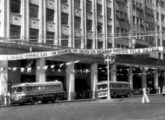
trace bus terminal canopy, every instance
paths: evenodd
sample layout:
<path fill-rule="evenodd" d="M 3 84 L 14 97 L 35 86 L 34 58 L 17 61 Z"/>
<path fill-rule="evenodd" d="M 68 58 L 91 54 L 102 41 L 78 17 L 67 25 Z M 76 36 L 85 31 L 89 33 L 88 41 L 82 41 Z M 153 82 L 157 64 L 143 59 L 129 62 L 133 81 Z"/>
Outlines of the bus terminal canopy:
<path fill-rule="evenodd" d="M 101 55 L 105 57 L 107 57 L 113 55 L 125 55 L 138 54 L 136 55 L 141 54 L 148 54 L 154 52 L 162 52 L 164 50 L 163 47 L 152 47 L 148 48 L 142 48 L 134 49 L 118 48 L 102 49 L 63 49 L 50 51 L 36 52 L 32 52 L 20 54 L 9 54 L 5 55 L 7 54 L 0 55 L 0 59 L 1 61 L 6 60 L 10 60 L 10 61 L 14 60 L 29 59 L 34 59 L 41 58 L 52 57 L 60 55 L 70 54 L 91 55 L 97 55 L 95 56 Z"/>

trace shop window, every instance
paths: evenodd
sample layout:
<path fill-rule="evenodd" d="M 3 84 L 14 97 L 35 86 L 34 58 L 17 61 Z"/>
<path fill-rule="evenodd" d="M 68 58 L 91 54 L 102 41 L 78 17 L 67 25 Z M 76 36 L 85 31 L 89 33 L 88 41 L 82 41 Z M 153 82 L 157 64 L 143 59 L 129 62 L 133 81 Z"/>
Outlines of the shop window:
<path fill-rule="evenodd" d="M 20 39 L 20 36 L 21 26 L 14 25 L 10 25 L 10 37 L 13 39 Z"/>
<path fill-rule="evenodd" d="M 39 10 L 38 11 L 39 7 L 37 5 L 31 4 L 30 5 L 30 17 L 38 18 L 38 14 Z"/>
<path fill-rule="evenodd" d="M 21 60 L 21 67 L 30 67 L 35 68 L 36 66 L 36 60 L 32 59 L 28 59 L 30 60 Z"/>
<path fill-rule="evenodd" d="M 38 40 L 39 30 L 37 29 L 30 28 L 30 41 L 34 42 L 38 42 Z"/>
<path fill-rule="evenodd" d="M 20 13 L 21 3 L 21 1 L 19 0 L 11 0 L 10 3 L 10 11 L 14 13 Z"/>
<path fill-rule="evenodd" d="M 62 13 L 61 16 L 61 23 L 67 25 L 68 25 L 68 14 L 64 13 Z"/>
<path fill-rule="evenodd" d="M 21 83 L 34 82 L 36 82 L 36 78 L 35 80 L 36 76 L 34 75 L 21 75 Z"/>
<path fill-rule="evenodd" d="M 47 40 L 46 38 L 46 43 L 50 44 L 54 44 L 54 39 L 55 33 L 53 32 L 48 32 L 47 30 L 46 36 Z"/>
<path fill-rule="evenodd" d="M 54 10 L 47 8 L 46 11 L 46 20 L 49 21 L 54 21 Z"/>

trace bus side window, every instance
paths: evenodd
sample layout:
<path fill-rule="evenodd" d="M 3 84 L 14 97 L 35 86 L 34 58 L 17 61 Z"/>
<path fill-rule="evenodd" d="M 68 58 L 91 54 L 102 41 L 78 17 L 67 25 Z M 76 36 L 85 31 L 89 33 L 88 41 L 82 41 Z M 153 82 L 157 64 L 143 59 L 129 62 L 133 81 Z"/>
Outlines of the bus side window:
<path fill-rule="evenodd" d="M 32 87 L 26 87 L 27 92 L 28 91 L 32 91 Z"/>

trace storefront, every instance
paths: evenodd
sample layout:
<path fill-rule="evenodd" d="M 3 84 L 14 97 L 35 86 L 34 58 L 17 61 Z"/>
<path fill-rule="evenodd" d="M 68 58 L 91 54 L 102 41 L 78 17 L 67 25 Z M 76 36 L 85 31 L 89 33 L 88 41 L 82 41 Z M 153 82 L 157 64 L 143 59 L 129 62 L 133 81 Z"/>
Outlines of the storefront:
<path fill-rule="evenodd" d="M 43 48 L 33 47 L 33 51 L 29 51 L 29 46 L 18 48 L 14 45 L 12 50 L 10 45 L 10 49 L 5 48 L 1 54 L 2 55 L 7 55 L 10 57 L 1 57 L 1 59 L 0 66 L 0 76 L 1 80 L 0 84 L 1 92 L 0 90 L 1 95 L 3 95 L 10 91 L 10 85 L 25 82 L 37 82 L 58 80 L 62 82 L 64 86 L 64 90 L 68 93 L 68 100 L 77 99 L 95 98 L 95 88 L 98 81 L 107 80 L 107 68 L 104 55 L 103 57 L 103 52 L 106 52 L 106 50 L 93 50 L 91 51 L 87 50 L 73 49 L 71 53 L 70 48 L 64 49 L 47 49 Z M 110 67 L 110 80 L 117 81 L 128 81 L 132 87 L 133 90 L 138 90 L 145 86 L 145 87 L 150 88 L 156 89 L 151 92 L 155 93 L 158 89 L 164 85 L 165 74 L 164 70 L 165 62 L 163 61 L 151 58 L 148 58 L 144 55 L 124 55 L 120 54 L 115 56 L 115 61 Z M 151 68 L 155 72 L 150 73 Z M 44 54 L 43 51 L 47 51 Z M 161 70 L 160 74 L 158 71 Z M 14 57 L 10 56 L 14 55 Z"/>

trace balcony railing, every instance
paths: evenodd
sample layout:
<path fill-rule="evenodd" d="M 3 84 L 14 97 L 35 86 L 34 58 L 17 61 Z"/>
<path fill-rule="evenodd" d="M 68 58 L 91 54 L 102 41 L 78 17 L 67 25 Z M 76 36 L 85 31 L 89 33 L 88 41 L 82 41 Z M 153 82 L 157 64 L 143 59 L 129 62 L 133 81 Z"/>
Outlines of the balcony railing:
<path fill-rule="evenodd" d="M 98 22 L 102 23 L 103 21 L 103 16 L 102 15 L 98 15 Z"/>
<path fill-rule="evenodd" d="M 67 35 L 69 34 L 69 26 L 67 25 L 62 25 L 62 34 Z"/>
<path fill-rule="evenodd" d="M 75 12 L 74 12 L 76 16 L 82 17 L 81 16 L 81 9 L 79 8 L 75 8 Z"/>
<path fill-rule="evenodd" d="M 102 1 L 104 0 L 97 0 L 98 4 L 102 4 Z"/>
<path fill-rule="evenodd" d="M 87 39 L 93 39 L 93 31 L 87 31 Z"/>
<path fill-rule="evenodd" d="M 62 12 L 67 13 L 69 12 L 69 5 L 67 4 L 62 4 Z"/>
<path fill-rule="evenodd" d="M 109 0 L 107 2 L 107 7 L 110 8 L 111 8 L 112 3 L 111 5 L 112 2 Z"/>
<path fill-rule="evenodd" d="M 93 13 L 91 12 L 87 12 L 87 19 L 92 20 L 93 18 Z"/>
<path fill-rule="evenodd" d="M 46 0 L 46 8 L 54 9 L 55 3 L 55 1 L 51 0 Z"/>
<path fill-rule="evenodd" d="M 21 25 L 21 15 L 20 14 L 12 13 L 11 12 L 11 17 L 10 22 L 13 24 L 17 25 Z"/>
<path fill-rule="evenodd" d="M 31 17 L 30 20 L 30 26 L 31 28 L 35 28 L 38 29 L 39 27 L 39 19 Z"/>
<path fill-rule="evenodd" d="M 53 31 L 55 31 L 54 27 L 55 29 L 55 23 L 53 22 L 48 21 L 47 24 L 47 31 L 55 32 Z"/>
<path fill-rule="evenodd" d="M 110 18 L 107 19 L 107 24 L 110 25 L 112 25 L 112 19 Z"/>
<path fill-rule="evenodd" d="M 77 37 L 81 37 L 81 32 L 83 31 L 79 28 L 76 28 L 75 31 L 75 36 Z"/>

